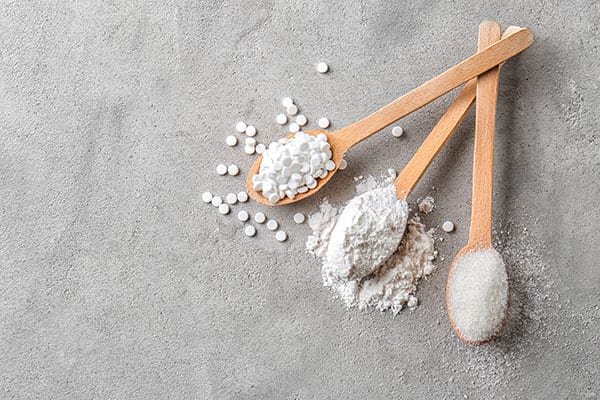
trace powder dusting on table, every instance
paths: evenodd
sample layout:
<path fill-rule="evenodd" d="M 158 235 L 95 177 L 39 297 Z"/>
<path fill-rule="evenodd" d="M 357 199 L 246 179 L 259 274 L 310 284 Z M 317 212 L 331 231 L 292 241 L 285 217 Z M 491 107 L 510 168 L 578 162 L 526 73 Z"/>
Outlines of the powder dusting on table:
<path fill-rule="evenodd" d="M 336 297 L 340 298 L 347 307 L 357 307 L 361 309 L 372 307 L 382 311 L 389 310 L 396 314 L 406 306 L 413 308 L 419 304 L 415 295 L 418 283 L 421 278 L 432 273 L 435 269 L 433 264 L 436 254 L 432 235 L 417 218 L 409 219 L 402 239 L 399 246 L 386 261 L 375 266 L 365 275 L 359 274 L 343 277 L 327 263 L 327 250 L 338 219 L 344 208 L 332 206 L 326 199 L 320 204 L 320 211 L 309 218 L 309 223 L 313 233 L 307 240 L 307 251 L 323 261 L 322 276 L 324 285 L 332 289 Z M 361 180 L 357 185 L 358 195 L 381 188 L 387 188 L 391 183 L 391 179 L 380 180 L 372 177 Z M 366 236 L 374 232 L 365 231 Z M 350 242 L 346 246 L 353 246 Z"/>

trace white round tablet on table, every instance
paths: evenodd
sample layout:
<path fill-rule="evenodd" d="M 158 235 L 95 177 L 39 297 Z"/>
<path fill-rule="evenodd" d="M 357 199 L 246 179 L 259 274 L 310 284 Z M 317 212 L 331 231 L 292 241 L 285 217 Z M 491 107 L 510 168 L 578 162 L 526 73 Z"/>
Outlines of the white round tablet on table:
<path fill-rule="evenodd" d="M 264 144 L 260 143 L 255 146 L 255 150 L 257 154 L 262 155 L 266 150 L 266 146 Z"/>
<path fill-rule="evenodd" d="M 266 218 L 265 214 L 261 212 L 257 212 L 254 217 L 254 221 L 260 224 L 264 223 L 266 219 Z"/>
<path fill-rule="evenodd" d="M 219 164 L 218 166 L 217 164 L 216 170 L 217 174 L 222 175 L 228 174 L 227 173 L 227 166 L 224 164 Z"/>
<path fill-rule="evenodd" d="M 229 193 L 226 197 L 226 202 L 232 205 L 236 204 L 237 202 L 237 197 L 235 193 Z"/>
<path fill-rule="evenodd" d="M 293 104 L 287 107 L 286 106 L 286 111 L 289 115 L 293 115 L 297 114 L 298 110 L 298 107 L 295 105 Z"/>
<path fill-rule="evenodd" d="M 278 228 L 278 224 L 276 220 L 269 220 L 266 225 L 269 230 L 274 231 Z"/>
<path fill-rule="evenodd" d="M 297 213 L 293 216 L 294 222 L 296 222 L 298 224 L 302 224 L 305 220 L 305 215 L 302 213 Z"/>
<path fill-rule="evenodd" d="M 284 114 L 278 114 L 276 117 L 276 123 L 280 125 L 282 125 L 286 124 L 288 120 L 286 115 Z"/>
<path fill-rule="evenodd" d="M 255 227 L 251 225 L 247 225 L 244 230 L 245 235 L 250 237 L 255 236 L 256 232 L 256 228 Z"/>
<path fill-rule="evenodd" d="M 276 232 L 275 236 L 276 240 L 277 240 L 281 242 L 285 241 L 287 238 L 287 234 L 285 231 L 281 230 L 280 230 Z"/>
<path fill-rule="evenodd" d="M 244 222 L 248 221 L 249 217 L 249 213 L 248 212 L 244 210 L 240 210 L 237 215 L 238 220 Z"/>
<path fill-rule="evenodd" d="M 230 209 L 228 205 L 223 203 L 224 204 L 219 205 L 218 209 L 219 213 L 220 213 L 224 215 L 228 214 L 230 211 Z"/>
<path fill-rule="evenodd" d="M 232 135 L 230 135 L 226 137 L 226 141 L 225 139 L 227 145 L 232 147 L 236 145 L 237 145 L 238 141 L 237 137 Z"/>
<path fill-rule="evenodd" d="M 321 73 L 325 73 L 327 72 L 329 68 L 327 63 L 323 62 L 319 62 L 316 67 L 318 72 Z"/>
<path fill-rule="evenodd" d="M 296 122 L 299 126 L 303 126 L 307 124 L 307 118 L 305 115 L 301 114 L 300 114 L 296 116 Z"/>
<path fill-rule="evenodd" d="M 202 198 L 203 202 L 207 203 L 211 203 L 213 196 L 210 192 L 205 192 L 202 194 Z"/>
<path fill-rule="evenodd" d="M 228 170 L 227 170 L 229 174 L 234 176 L 238 175 L 240 171 L 238 166 L 234 164 L 231 164 L 228 168 Z"/>
<path fill-rule="evenodd" d="M 249 197 L 247 193 L 248 192 L 242 191 L 237 194 L 237 198 L 239 202 L 243 203 L 247 202 Z"/>
<path fill-rule="evenodd" d="M 400 126 L 394 126 L 392 129 L 392 135 L 395 137 L 401 137 L 403 134 L 403 128 Z"/>
<path fill-rule="evenodd" d="M 256 135 L 257 131 L 255 127 L 251 125 L 249 127 L 248 125 L 245 131 L 246 135 L 252 137 Z"/>
<path fill-rule="evenodd" d="M 218 196 L 214 196 L 211 201 L 211 204 L 216 207 L 219 207 L 223 202 L 222 198 Z"/>
<path fill-rule="evenodd" d="M 284 97 L 282 100 L 281 104 L 285 107 L 289 107 L 293 105 L 293 99 L 289 97 Z"/>
<path fill-rule="evenodd" d="M 324 129 L 329 127 L 330 123 L 330 122 L 327 118 L 323 117 L 318 120 L 318 125 L 319 127 Z"/>
<path fill-rule="evenodd" d="M 247 127 L 247 125 L 243 122 L 241 121 L 237 123 L 235 128 L 237 132 L 242 133 L 244 133 Z"/>
<path fill-rule="evenodd" d="M 453 222 L 451 221 L 445 221 L 442 226 L 442 228 L 445 232 L 449 233 L 453 231 L 454 231 L 455 227 Z"/>

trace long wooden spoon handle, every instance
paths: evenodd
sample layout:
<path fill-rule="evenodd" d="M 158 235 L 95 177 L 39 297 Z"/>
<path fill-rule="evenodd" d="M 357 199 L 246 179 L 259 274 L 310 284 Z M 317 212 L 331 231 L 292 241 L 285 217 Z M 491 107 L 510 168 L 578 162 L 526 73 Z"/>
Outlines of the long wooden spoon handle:
<path fill-rule="evenodd" d="M 494 142 L 494 134 L 499 72 L 499 68 L 495 67 L 477 78 L 476 101 L 476 118 L 473 169 L 471 222 L 469 237 L 469 244 L 474 247 L 485 248 L 492 246 L 492 237 L 491 232 L 492 226 L 493 190 Z M 497 41 L 500 37 L 501 33 L 500 25 L 494 22 L 484 22 L 480 25 L 478 47 L 482 49 Z"/>
<path fill-rule="evenodd" d="M 533 42 L 533 35 L 527 28 L 521 28 L 514 33 L 461 62 L 379 110 L 359 121 L 335 132 L 335 136 L 339 137 L 339 141 L 347 150 L 351 147 L 401 118 L 422 107 L 453 89 L 503 62 L 528 48 Z"/>
<path fill-rule="evenodd" d="M 394 183 L 396 187 L 398 196 L 402 200 L 406 199 L 419 181 L 433 160 L 446 143 L 452 136 L 475 100 L 476 96 L 476 87 L 477 79 L 475 78 L 468 82 L 439 121 L 406 166 L 399 174 Z M 511 26 L 506 29 L 502 36 L 504 38 L 521 29 L 515 26 Z"/>

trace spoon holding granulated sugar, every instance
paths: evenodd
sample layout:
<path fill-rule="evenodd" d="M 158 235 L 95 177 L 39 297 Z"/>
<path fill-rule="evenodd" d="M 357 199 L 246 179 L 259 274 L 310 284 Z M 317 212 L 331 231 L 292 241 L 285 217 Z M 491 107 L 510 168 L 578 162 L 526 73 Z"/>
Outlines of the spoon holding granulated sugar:
<path fill-rule="evenodd" d="M 468 244 L 457 254 L 450 267 L 446 290 L 447 310 L 452 327 L 461 340 L 472 345 L 479 345 L 491 340 L 501 329 L 505 317 L 508 301 L 508 285 L 506 268 L 500 255 L 492 246 L 493 165 L 495 117 L 499 68 L 495 67 L 477 78 L 475 144 L 474 151 L 471 223 Z M 485 22 L 480 25 L 479 48 L 484 48 L 500 39 L 500 25 L 492 22 Z"/>
<path fill-rule="evenodd" d="M 265 205 L 283 205 L 296 202 L 314 194 L 326 184 L 337 170 L 346 152 L 355 145 L 403 117 L 427 104 L 460 85 L 491 69 L 529 47 L 533 42 L 532 32 L 525 28 L 519 28 L 509 35 L 458 64 L 360 121 L 334 132 L 328 132 L 324 130 L 311 130 L 296 134 L 270 144 L 267 150 L 258 158 L 249 171 L 246 183 L 246 188 L 251 198 Z M 298 161 L 299 156 L 306 158 Z"/>

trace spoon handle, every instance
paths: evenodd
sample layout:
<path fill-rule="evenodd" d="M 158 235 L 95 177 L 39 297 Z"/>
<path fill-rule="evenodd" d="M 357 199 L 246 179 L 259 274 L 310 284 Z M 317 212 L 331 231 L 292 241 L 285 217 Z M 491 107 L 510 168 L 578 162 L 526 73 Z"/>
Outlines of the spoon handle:
<path fill-rule="evenodd" d="M 399 199 L 405 200 L 412 191 L 439 152 L 454 133 L 475 100 L 477 79 L 472 79 L 465 86 L 456 98 L 411 159 L 405 167 L 399 174 L 394 183 L 396 187 Z M 502 35 L 503 39 L 504 38 L 521 29 L 510 25 Z M 504 63 L 499 65 L 500 69 Z"/>
<path fill-rule="evenodd" d="M 469 236 L 469 245 L 481 248 L 492 247 L 492 237 L 491 232 L 492 226 L 493 190 L 494 151 L 494 134 L 499 72 L 499 68 L 495 67 L 477 78 L 476 99 L 476 114 L 473 168 L 471 220 Z M 497 41 L 501 35 L 500 25 L 494 22 L 484 22 L 480 25 L 478 47 L 482 49 Z"/>
<path fill-rule="evenodd" d="M 533 42 L 533 36 L 530 30 L 521 28 L 507 37 L 488 47 L 451 68 L 370 115 L 355 123 L 339 130 L 334 133 L 344 144 L 346 150 L 403 117 L 422 107 L 460 85 L 485 72 L 528 48 Z"/>

